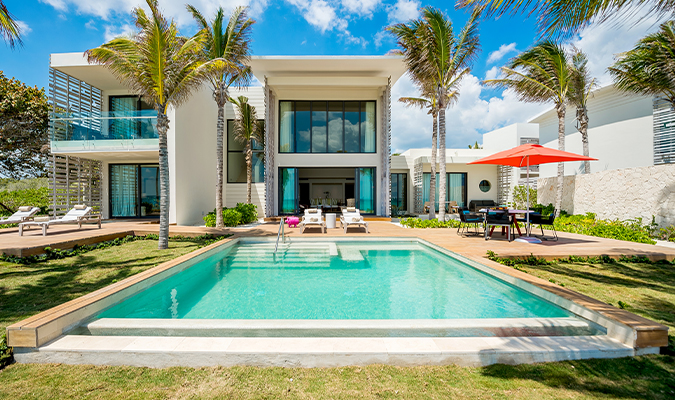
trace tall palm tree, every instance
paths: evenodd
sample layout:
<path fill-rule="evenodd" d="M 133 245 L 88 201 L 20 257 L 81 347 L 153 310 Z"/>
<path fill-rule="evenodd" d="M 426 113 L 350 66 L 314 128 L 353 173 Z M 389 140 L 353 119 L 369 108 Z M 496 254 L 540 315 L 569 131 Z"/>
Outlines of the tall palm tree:
<path fill-rule="evenodd" d="M 398 24 L 388 28 L 398 39 L 410 76 L 419 87 L 431 89 L 438 100 L 439 148 L 439 220 L 445 220 L 445 203 L 447 198 L 446 183 L 446 138 L 445 109 L 459 98 L 458 88 L 461 81 L 470 71 L 470 67 L 477 55 L 479 48 L 478 23 L 479 11 L 474 11 L 459 35 L 455 36 L 452 23 L 441 11 L 432 7 L 426 7 L 421 10 L 422 14 L 421 19 L 411 21 L 406 24 Z"/>
<path fill-rule="evenodd" d="M 224 142 L 225 119 L 224 106 L 230 98 L 228 89 L 233 84 L 239 87 L 247 85 L 251 77 L 250 69 L 246 66 L 250 57 L 250 41 L 251 27 L 255 21 L 247 18 L 247 7 L 238 7 L 234 9 L 226 25 L 225 24 L 225 13 L 222 7 L 219 8 L 210 24 L 196 8 L 191 5 L 186 5 L 187 9 L 193 16 L 205 37 L 205 45 L 202 53 L 203 61 L 208 62 L 217 62 L 219 67 L 214 69 L 212 75 L 208 77 L 218 109 L 216 136 L 216 152 L 217 156 L 216 175 L 216 227 L 224 227 L 222 212 L 223 207 L 224 157 L 223 140 Z"/>
<path fill-rule="evenodd" d="M 621 54 L 615 64 L 608 69 L 618 90 L 642 95 L 663 97 L 668 100 L 675 110 L 675 21 L 668 21 L 660 26 L 660 30 L 639 40 L 634 48 L 625 53 Z"/>
<path fill-rule="evenodd" d="M 89 62 L 103 65 L 131 90 L 141 95 L 148 103 L 153 104 L 157 114 L 157 127 L 159 139 L 160 209 L 159 249 L 168 249 L 169 219 L 169 205 L 170 186 L 168 160 L 167 133 L 169 126 L 167 111 L 168 107 L 177 107 L 187 101 L 193 91 L 200 87 L 203 80 L 215 66 L 211 64 L 203 64 L 197 54 L 203 46 L 203 39 L 200 35 L 189 39 L 180 36 L 176 24 L 166 19 L 159 9 L 157 0 L 145 0 L 151 12 L 149 16 L 141 7 L 136 7 L 132 12 L 135 18 L 135 23 L 140 32 L 132 37 L 119 37 L 98 47 L 85 52 Z"/>
<path fill-rule="evenodd" d="M 245 145 L 244 151 L 247 168 L 247 204 L 251 203 L 252 167 L 252 160 L 253 154 L 252 150 L 253 140 L 259 144 L 263 143 L 264 139 L 264 127 L 258 121 L 257 113 L 255 107 L 248 103 L 248 98 L 244 96 L 240 96 L 236 99 L 231 99 L 231 102 L 236 106 L 238 113 L 237 117 L 234 122 L 234 137 L 236 141 Z"/>
<path fill-rule="evenodd" d="M 2 0 L 0 0 L 0 36 L 2 36 L 10 48 L 14 48 L 16 44 L 22 45 L 21 36 L 21 30 L 18 24 L 10 13 Z"/>
<path fill-rule="evenodd" d="M 591 77 L 588 67 L 588 59 L 585 53 L 579 49 L 573 48 L 571 58 L 571 76 L 569 96 L 569 102 L 576 107 L 576 126 L 581 135 L 583 148 L 583 155 L 589 157 L 588 129 L 589 119 L 587 105 L 591 93 L 597 86 L 595 79 Z M 584 161 L 584 174 L 590 173 L 590 161 Z"/>
<path fill-rule="evenodd" d="M 537 23 L 540 33 L 546 36 L 569 37 L 595 21 L 604 22 L 621 12 L 628 11 L 645 10 L 649 11 L 642 18 L 653 16 L 661 17 L 675 14 L 675 2 L 671 0 L 548 0 L 544 1 L 522 0 L 456 0 L 457 8 L 470 7 L 484 9 L 483 16 L 490 17 L 521 13 L 530 16 L 537 16 Z"/>
<path fill-rule="evenodd" d="M 567 55 L 564 48 L 552 41 L 543 41 L 512 59 L 506 67 L 502 67 L 503 78 L 484 81 L 485 84 L 502 88 L 509 88 L 515 91 L 521 101 L 541 103 L 553 102 L 558 116 L 558 149 L 565 151 L 565 114 L 568 101 L 572 77 Z M 558 216 L 562 202 L 564 165 L 559 162 L 558 167 L 558 184 L 555 208 Z"/>
<path fill-rule="evenodd" d="M 430 194 L 429 199 L 429 219 L 435 219 L 435 202 L 436 180 L 437 149 L 438 125 L 438 109 L 435 94 L 432 92 L 427 94 L 428 97 L 422 97 L 418 98 L 410 97 L 402 97 L 398 100 L 409 107 L 414 107 L 422 109 L 429 108 L 428 114 L 432 115 L 432 137 L 431 160 L 431 169 L 429 191 Z"/>

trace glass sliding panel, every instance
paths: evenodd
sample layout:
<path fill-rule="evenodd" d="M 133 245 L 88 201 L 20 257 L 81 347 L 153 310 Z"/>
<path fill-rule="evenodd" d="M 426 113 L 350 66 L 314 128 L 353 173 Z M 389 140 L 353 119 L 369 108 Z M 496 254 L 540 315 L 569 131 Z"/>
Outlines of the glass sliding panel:
<path fill-rule="evenodd" d="M 375 214 L 375 168 L 356 168 L 356 177 L 358 185 L 358 202 L 357 206 L 362 214 Z"/>
<path fill-rule="evenodd" d="M 294 121 L 295 117 L 294 107 L 294 103 L 290 101 L 280 101 L 280 136 L 279 153 L 290 153 L 295 152 L 295 142 L 294 138 L 295 134 L 295 125 Z"/>
<path fill-rule="evenodd" d="M 447 173 L 447 193 L 448 201 L 456 201 L 459 207 L 465 207 L 466 191 L 466 173 Z"/>
<path fill-rule="evenodd" d="M 311 121 L 310 102 L 295 102 L 296 112 L 296 117 L 295 122 L 296 126 L 295 143 L 296 152 L 301 153 L 307 153 L 311 151 Z"/>
<path fill-rule="evenodd" d="M 344 132 L 343 109 L 343 102 L 328 102 L 328 153 L 339 153 L 344 152 Z"/>
<path fill-rule="evenodd" d="M 327 102 L 312 102 L 312 153 L 327 153 Z"/>
<path fill-rule="evenodd" d="M 345 124 L 345 152 L 350 153 L 358 153 L 360 150 L 359 117 L 359 102 L 344 102 L 345 111 L 344 116 L 345 121 L 344 126 Z"/>
<path fill-rule="evenodd" d="M 146 165 L 141 165 L 140 168 L 141 188 L 140 192 L 141 216 L 160 216 L 160 201 L 159 178 L 159 170 L 158 166 Z"/>
<path fill-rule="evenodd" d="M 111 217 L 136 217 L 138 206 L 138 165 L 110 165 L 110 195 Z"/>
<path fill-rule="evenodd" d="M 136 116 L 138 101 L 138 97 L 120 96 L 109 96 L 109 103 L 110 114 L 109 125 L 109 137 L 105 139 L 127 139 L 134 138 L 137 133 L 139 128 L 137 119 L 128 117 Z M 91 140 L 101 139 L 103 138 L 92 137 Z"/>
<path fill-rule="evenodd" d="M 375 102 L 361 102 L 361 152 L 368 153 L 375 153 Z"/>
<path fill-rule="evenodd" d="M 403 173 L 395 173 L 391 175 L 391 201 L 392 213 L 396 216 L 396 212 L 407 211 L 407 174 Z"/>
<path fill-rule="evenodd" d="M 279 214 L 294 214 L 297 212 L 298 198 L 298 172 L 297 168 L 280 168 L 280 176 L 279 189 L 280 199 Z"/>

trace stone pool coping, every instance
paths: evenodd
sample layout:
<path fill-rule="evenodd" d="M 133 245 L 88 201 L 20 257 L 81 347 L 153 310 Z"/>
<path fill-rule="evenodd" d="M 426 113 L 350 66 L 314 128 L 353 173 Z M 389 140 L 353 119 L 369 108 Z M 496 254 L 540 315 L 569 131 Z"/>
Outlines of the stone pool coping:
<path fill-rule="evenodd" d="M 646 349 L 667 346 L 667 327 L 644 318 L 543 280 L 485 259 L 478 260 L 460 255 L 428 241 L 415 237 L 379 237 L 337 238 L 333 237 L 319 238 L 294 238 L 290 242 L 381 241 L 411 241 L 421 243 L 460 260 L 496 278 L 507 282 L 545 299 L 585 319 L 604 327 L 607 331 L 607 336 L 635 349 Z M 271 243 L 275 238 L 262 238 L 241 237 L 228 238 L 165 263 L 111 285 L 58 306 L 12 325 L 7 328 L 8 344 L 17 349 L 34 350 L 58 338 L 69 330 L 96 315 L 105 309 L 172 275 L 189 267 L 223 249 L 240 242 Z"/>

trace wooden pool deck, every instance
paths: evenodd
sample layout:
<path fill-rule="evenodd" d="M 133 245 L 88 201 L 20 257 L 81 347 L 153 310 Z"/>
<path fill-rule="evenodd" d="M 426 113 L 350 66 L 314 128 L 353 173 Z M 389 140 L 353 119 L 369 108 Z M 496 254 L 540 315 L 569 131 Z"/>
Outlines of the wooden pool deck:
<path fill-rule="evenodd" d="M 493 251 L 502 257 L 519 257 L 532 255 L 550 260 L 572 255 L 595 257 L 605 255 L 612 257 L 639 255 L 654 260 L 675 260 L 675 248 L 615 240 L 561 232 L 558 241 L 545 241 L 540 244 L 531 244 L 515 242 L 508 242 L 506 238 L 495 232 L 493 240 L 485 241 L 482 236 L 458 236 L 455 229 L 407 229 L 385 221 L 369 221 L 370 233 L 366 233 L 362 228 L 351 227 L 346 235 L 341 228 L 329 229 L 324 234 L 317 228 L 309 228 L 301 235 L 298 228 L 285 228 L 285 232 L 288 237 L 387 237 L 417 237 L 428 241 L 444 248 L 474 259 L 484 259 L 488 250 Z M 25 256 L 43 253 L 45 247 L 68 249 L 78 245 L 88 245 L 111 240 L 129 235 L 145 235 L 158 233 L 159 225 L 145 221 L 104 221 L 100 230 L 94 225 L 84 225 L 79 231 L 76 226 L 55 226 L 49 229 L 47 236 L 42 236 L 40 229 L 32 229 L 24 232 L 24 236 L 20 237 L 17 228 L 0 229 L 0 253 L 17 256 Z M 263 236 L 277 236 L 278 223 L 266 223 L 251 227 L 229 228 L 222 229 L 186 226 L 170 226 L 170 235 L 195 236 L 206 234 L 220 235 L 231 234 L 250 237 Z"/>

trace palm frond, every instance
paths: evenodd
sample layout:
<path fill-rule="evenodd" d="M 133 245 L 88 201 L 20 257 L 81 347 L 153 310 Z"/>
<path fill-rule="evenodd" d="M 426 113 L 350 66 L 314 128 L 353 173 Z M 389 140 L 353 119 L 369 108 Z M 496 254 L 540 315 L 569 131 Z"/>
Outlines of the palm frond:
<path fill-rule="evenodd" d="M 15 48 L 16 45 L 22 46 L 23 44 L 21 37 L 21 28 L 10 13 L 4 3 L 0 0 L 0 36 L 2 36 L 10 48 Z"/>

